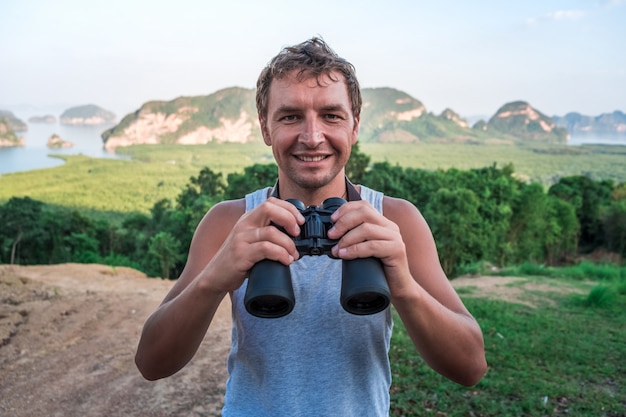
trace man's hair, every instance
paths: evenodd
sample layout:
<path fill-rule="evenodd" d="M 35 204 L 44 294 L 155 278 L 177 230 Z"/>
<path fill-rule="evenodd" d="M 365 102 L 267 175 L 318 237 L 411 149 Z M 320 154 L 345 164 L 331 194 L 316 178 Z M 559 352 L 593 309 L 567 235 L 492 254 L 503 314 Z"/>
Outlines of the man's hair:
<path fill-rule="evenodd" d="M 273 80 L 284 78 L 296 70 L 296 76 L 299 81 L 314 77 L 319 83 L 322 76 L 328 76 L 334 81 L 340 81 L 332 72 L 338 72 L 344 76 L 348 94 L 351 102 L 353 117 L 359 117 L 362 104 L 361 93 L 354 66 L 346 60 L 338 56 L 321 38 L 314 37 L 297 45 L 283 48 L 281 52 L 271 60 L 261 73 L 257 81 L 256 102 L 258 114 L 263 118 L 267 117 L 270 86 Z"/>

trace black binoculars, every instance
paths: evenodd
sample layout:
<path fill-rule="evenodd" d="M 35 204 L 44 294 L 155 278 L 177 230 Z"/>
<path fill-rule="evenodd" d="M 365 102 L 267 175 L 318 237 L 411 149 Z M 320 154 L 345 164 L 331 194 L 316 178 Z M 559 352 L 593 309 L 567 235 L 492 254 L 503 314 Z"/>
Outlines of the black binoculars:
<path fill-rule="evenodd" d="M 342 278 L 340 302 L 346 312 L 358 315 L 376 314 L 388 307 L 390 300 L 390 292 L 384 273 L 381 261 L 375 257 L 342 260 Z M 263 318 L 277 318 L 289 314 L 295 306 L 295 300 L 289 267 L 277 261 L 263 260 L 253 266 L 248 277 L 248 283 L 244 299 L 245 308 L 252 315 Z M 321 206 L 305 206 L 301 201 L 293 199 L 286 200 L 297 207 L 305 219 L 300 235 L 292 238 L 300 256 L 308 255 L 317 256 L 326 255 L 333 257 L 330 250 L 338 241 L 327 238 L 327 232 L 333 224 L 329 217 L 346 201 L 341 198 L 334 197 L 325 200 Z"/>

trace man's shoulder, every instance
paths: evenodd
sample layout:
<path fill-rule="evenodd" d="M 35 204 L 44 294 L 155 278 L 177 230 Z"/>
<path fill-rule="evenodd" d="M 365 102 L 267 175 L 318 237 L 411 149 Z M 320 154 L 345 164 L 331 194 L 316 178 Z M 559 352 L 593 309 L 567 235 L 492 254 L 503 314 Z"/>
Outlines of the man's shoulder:
<path fill-rule="evenodd" d="M 242 199 L 226 200 L 222 201 L 214 205 L 209 212 L 211 214 L 218 217 L 240 217 L 245 211 L 246 206 L 246 202 L 244 198 L 240 198 Z"/>
<path fill-rule="evenodd" d="M 410 202 L 401 198 L 386 196 L 386 194 L 383 198 L 383 212 L 386 217 L 394 221 L 404 219 L 412 218 L 421 217 L 421 215 L 418 210 L 417 207 Z"/>
<path fill-rule="evenodd" d="M 217 227 L 233 226 L 245 212 L 245 199 L 237 199 L 235 200 L 225 200 L 214 205 L 206 214 L 198 227 L 209 227 L 213 229 Z"/>

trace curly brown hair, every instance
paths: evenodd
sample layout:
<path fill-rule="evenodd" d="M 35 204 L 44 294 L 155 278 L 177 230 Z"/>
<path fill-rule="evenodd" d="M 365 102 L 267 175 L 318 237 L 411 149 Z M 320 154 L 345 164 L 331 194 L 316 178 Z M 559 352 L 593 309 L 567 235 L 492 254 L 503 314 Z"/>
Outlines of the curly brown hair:
<path fill-rule="evenodd" d="M 299 81 L 310 78 L 316 78 L 319 83 L 320 76 L 328 76 L 334 81 L 340 81 L 332 73 L 337 72 L 344 76 L 348 94 L 351 102 L 353 117 L 359 118 L 362 104 L 360 88 L 355 69 L 351 63 L 337 55 L 321 38 L 314 37 L 297 45 L 283 48 L 279 54 L 274 57 L 262 71 L 257 81 L 256 100 L 257 111 L 260 117 L 266 118 L 267 114 L 270 87 L 273 80 L 285 77 L 293 71 L 297 71 L 297 77 Z"/>

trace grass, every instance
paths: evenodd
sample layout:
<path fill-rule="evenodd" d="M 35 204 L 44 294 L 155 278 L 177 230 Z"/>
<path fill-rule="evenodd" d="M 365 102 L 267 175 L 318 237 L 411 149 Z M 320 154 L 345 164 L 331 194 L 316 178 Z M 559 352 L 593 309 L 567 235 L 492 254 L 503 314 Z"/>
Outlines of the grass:
<path fill-rule="evenodd" d="M 626 318 L 626 295 L 615 295 L 609 303 L 589 303 L 587 295 L 552 293 L 546 295 L 554 302 L 532 307 L 492 299 L 469 297 L 463 299 L 482 327 L 489 369 L 482 381 L 469 389 L 448 381 L 428 368 L 417 354 L 399 319 L 392 338 L 391 357 L 394 382 L 392 388 L 392 416 L 399 416 L 585 416 L 626 416 L 626 334 L 623 329 Z M 569 285 L 569 279 L 557 278 L 559 285 Z"/>
<path fill-rule="evenodd" d="M 535 276 L 545 276 L 555 278 L 567 278 L 570 280 L 593 280 L 612 283 L 619 283 L 626 280 L 626 267 L 618 267 L 613 264 L 607 263 L 596 263 L 588 261 L 583 261 L 575 265 L 563 267 L 550 267 L 543 265 L 539 265 L 529 262 L 495 271 L 494 270 L 493 275 Z"/>

